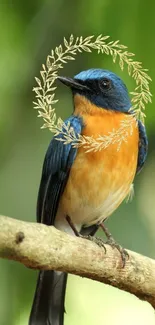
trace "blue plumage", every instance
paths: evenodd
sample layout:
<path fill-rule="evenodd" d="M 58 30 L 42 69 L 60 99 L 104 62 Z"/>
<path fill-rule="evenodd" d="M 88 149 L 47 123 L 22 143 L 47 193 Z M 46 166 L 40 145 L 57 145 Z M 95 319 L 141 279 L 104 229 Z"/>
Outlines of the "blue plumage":
<path fill-rule="evenodd" d="M 137 171 L 135 172 L 139 173 L 141 171 L 147 157 L 148 147 L 148 141 L 145 127 L 140 120 L 139 122 L 138 120 L 139 137 L 139 150 L 138 154 Z"/>
<path fill-rule="evenodd" d="M 76 156 L 77 148 L 73 148 L 71 144 L 64 145 L 63 142 L 56 140 L 56 138 L 64 138 L 64 134 L 61 133 L 52 139 L 49 145 L 44 161 L 41 180 L 38 197 L 37 208 L 37 221 L 49 225 L 54 225 L 56 215 L 60 198 L 63 192 L 65 186 L 68 179 L 70 170 Z M 39 275 L 33 305 L 30 316 L 29 325 L 62 324 L 64 315 L 64 298 L 67 274 L 60 274 L 54 271 L 41 271 Z M 82 120 L 80 117 L 72 116 L 65 121 L 66 126 L 69 123 L 74 130 L 75 134 L 80 134 L 82 129 Z M 64 133 L 66 133 L 64 128 Z"/>
<path fill-rule="evenodd" d="M 131 107 L 131 103 L 126 85 L 123 82 L 116 74 L 110 71 L 101 69 L 92 69 L 81 72 L 74 77 L 74 79 L 83 83 L 91 90 L 84 90 L 84 91 L 77 89 L 73 89 L 73 93 L 77 93 L 77 92 L 86 97 L 94 104 L 99 107 L 110 109 L 115 111 L 128 112 Z M 104 86 L 104 81 L 108 81 L 107 87 Z"/>
<path fill-rule="evenodd" d="M 59 199 L 62 194 L 63 190 L 68 178 L 70 169 L 74 161 L 77 152 L 77 148 L 74 148 L 71 143 L 64 145 L 64 143 L 60 141 L 56 140 L 56 138 L 60 138 L 64 139 L 64 134 L 60 133 L 60 134 L 52 139 L 49 145 L 44 161 L 42 175 L 39 192 L 38 198 L 37 209 L 37 221 L 42 222 L 51 226 L 54 222 L 55 216 L 59 201 Z M 71 116 L 65 122 L 66 126 L 69 123 L 74 130 L 75 134 L 80 134 L 82 129 L 82 121 L 81 117 Z M 65 134 L 67 132 L 64 130 Z"/>

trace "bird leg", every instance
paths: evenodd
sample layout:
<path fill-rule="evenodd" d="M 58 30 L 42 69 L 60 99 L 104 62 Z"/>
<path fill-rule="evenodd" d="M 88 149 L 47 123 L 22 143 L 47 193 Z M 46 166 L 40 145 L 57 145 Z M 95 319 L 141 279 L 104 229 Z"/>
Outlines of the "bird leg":
<path fill-rule="evenodd" d="M 91 241 L 95 243 L 100 247 L 103 247 L 105 251 L 106 254 L 106 248 L 104 244 L 105 244 L 101 238 L 97 238 L 92 236 L 93 235 L 85 235 L 79 234 L 81 233 L 77 230 L 70 217 L 67 214 L 66 219 L 67 221 L 74 233 L 77 237 L 83 238 Z"/>
<path fill-rule="evenodd" d="M 129 257 L 129 256 L 128 252 L 119 245 L 114 239 L 111 234 L 108 230 L 106 226 L 105 226 L 103 222 L 100 225 L 100 226 L 104 232 L 107 238 L 106 244 L 109 244 L 112 248 L 116 248 L 120 253 L 122 259 L 123 267 L 124 269 L 126 261 Z"/>
<path fill-rule="evenodd" d="M 80 234 L 78 230 L 77 230 L 70 217 L 69 217 L 67 214 L 66 219 L 69 225 L 73 231 L 76 236 L 79 237 L 80 237 Z"/>
<path fill-rule="evenodd" d="M 123 267 L 124 269 L 126 261 L 129 257 L 129 255 L 126 250 L 121 247 L 114 239 L 111 234 L 108 230 L 106 226 L 105 226 L 103 222 L 100 224 L 98 225 L 101 227 L 105 234 L 107 238 L 107 241 L 105 242 L 100 238 L 93 237 L 92 235 L 84 235 L 80 234 L 80 233 L 76 228 L 70 217 L 67 214 L 66 219 L 67 221 L 74 233 L 77 237 L 80 237 L 91 241 L 95 243 L 100 247 L 103 247 L 106 254 L 106 249 L 105 244 L 106 244 L 110 245 L 113 249 L 116 248 L 120 253 L 122 259 Z"/>

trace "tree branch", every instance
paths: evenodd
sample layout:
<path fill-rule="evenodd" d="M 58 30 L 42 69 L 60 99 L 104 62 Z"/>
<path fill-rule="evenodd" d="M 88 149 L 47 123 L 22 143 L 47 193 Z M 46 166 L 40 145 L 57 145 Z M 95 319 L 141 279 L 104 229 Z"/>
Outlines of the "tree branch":
<path fill-rule="evenodd" d="M 106 283 L 134 294 L 141 299 L 148 301 L 155 309 L 155 261 L 149 258 L 133 252 L 128 251 L 130 257 L 126 264 L 123 269 L 120 255 L 116 249 L 112 249 L 109 245 L 106 245 L 107 251 L 105 254 L 104 248 L 100 248 L 94 243 L 82 238 L 71 236 L 56 229 L 42 224 L 30 223 L 2 216 L 0 216 L 0 257 L 13 260 L 20 262 L 26 266 L 35 269 L 58 270 L 82 276 Z"/>

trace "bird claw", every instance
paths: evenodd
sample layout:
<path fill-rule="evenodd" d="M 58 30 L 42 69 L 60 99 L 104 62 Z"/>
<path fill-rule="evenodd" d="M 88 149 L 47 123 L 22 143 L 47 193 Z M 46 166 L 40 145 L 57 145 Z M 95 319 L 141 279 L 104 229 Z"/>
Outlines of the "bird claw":
<path fill-rule="evenodd" d="M 116 248 L 119 252 L 121 256 L 123 266 L 122 266 L 124 269 L 127 259 L 129 259 L 129 255 L 128 252 L 111 237 L 106 241 L 106 244 L 110 245 L 113 249 Z"/>
<path fill-rule="evenodd" d="M 97 238 L 90 235 L 82 235 L 78 232 L 71 219 L 69 216 L 66 216 L 66 219 L 76 236 L 89 240 L 95 243 L 100 247 L 103 247 L 106 255 L 107 250 L 105 244 L 106 244 L 110 245 L 113 249 L 116 248 L 119 252 L 121 256 L 122 262 L 122 268 L 126 267 L 125 266 L 126 261 L 129 257 L 129 256 L 128 252 L 124 249 L 118 244 L 117 243 L 113 238 L 111 234 L 110 234 L 108 230 L 103 223 L 101 224 L 100 225 L 104 232 L 107 238 L 107 240 L 105 243 L 101 238 Z"/>
<path fill-rule="evenodd" d="M 113 249 L 117 249 L 119 252 L 121 256 L 123 266 L 122 266 L 124 269 L 127 260 L 129 257 L 129 256 L 128 252 L 117 243 L 112 237 L 108 238 L 108 239 L 105 243 L 101 238 L 97 238 L 89 235 L 88 236 L 84 236 L 80 235 L 80 237 L 91 241 L 95 243 L 100 247 L 103 247 L 106 255 L 107 250 L 105 245 L 110 245 Z"/>
<path fill-rule="evenodd" d="M 81 235 L 80 236 L 80 237 L 91 241 L 95 243 L 100 247 L 103 247 L 106 254 L 107 249 L 106 251 L 105 243 L 101 238 L 97 238 L 90 235 L 85 236 Z"/>
<path fill-rule="evenodd" d="M 125 266 L 126 260 L 129 259 L 129 255 L 127 251 L 120 246 L 113 238 L 111 234 L 105 226 L 104 223 L 101 223 L 100 225 L 105 234 L 107 238 L 106 244 L 109 244 L 113 249 L 116 248 L 119 252 L 121 256 L 122 262 L 122 268 L 126 267 Z"/>

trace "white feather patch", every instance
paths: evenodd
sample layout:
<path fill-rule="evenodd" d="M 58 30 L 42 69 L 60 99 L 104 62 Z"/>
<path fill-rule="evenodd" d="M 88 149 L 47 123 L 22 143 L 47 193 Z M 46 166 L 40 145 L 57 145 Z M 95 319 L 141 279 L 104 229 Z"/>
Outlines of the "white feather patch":
<path fill-rule="evenodd" d="M 131 202 L 134 196 L 134 184 L 132 183 L 130 187 L 129 192 L 126 198 L 126 203 L 127 203 Z"/>

